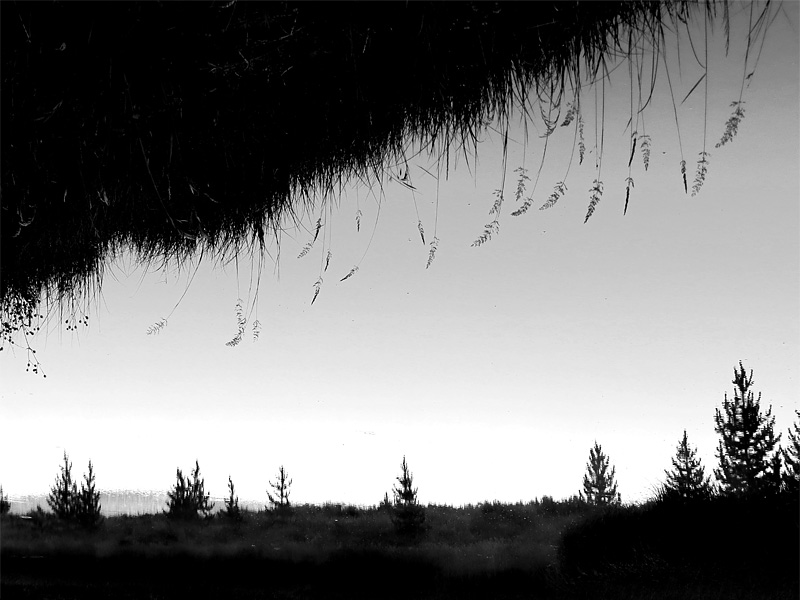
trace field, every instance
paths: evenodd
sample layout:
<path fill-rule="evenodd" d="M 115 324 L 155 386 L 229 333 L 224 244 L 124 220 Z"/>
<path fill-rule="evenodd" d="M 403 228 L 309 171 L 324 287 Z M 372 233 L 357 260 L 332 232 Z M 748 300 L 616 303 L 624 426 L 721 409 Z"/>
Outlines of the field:
<path fill-rule="evenodd" d="M 386 510 L 331 505 L 294 507 L 292 515 L 280 517 L 270 512 L 246 512 L 242 522 L 230 522 L 222 514 L 209 521 L 185 522 L 169 520 L 165 514 L 109 517 L 93 532 L 60 522 L 48 513 L 2 516 L 0 576 L 3 598 L 454 598 L 679 599 L 798 598 L 798 498 L 787 496 L 767 501 L 710 501 L 689 507 L 654 505 L 598 510 L 567 503 L 487 504 L 463 507 L 427 506 L 426 532 L 414 538 L 398 536 Z"/>

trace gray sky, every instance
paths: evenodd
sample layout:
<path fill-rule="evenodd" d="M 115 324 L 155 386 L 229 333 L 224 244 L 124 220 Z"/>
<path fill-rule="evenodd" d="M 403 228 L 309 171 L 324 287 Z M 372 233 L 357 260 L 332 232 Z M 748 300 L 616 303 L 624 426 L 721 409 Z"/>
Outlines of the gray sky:
<path fill-rule="evenodd" d="M 268 257 L 258 286 L 249 260 L 219 268 L 203 262 L 187 289 L 194 267 L 147 273 L 123 257 L 107 270 L 102 292 L 90 310 L 90 325 L 71 333 L 53 323 L 33 341 L 48 378 L 25 373 L 25 355 L 5 353 L 1 361 L 0 482 L 10 495 L 47 492 L 66 448 L 79 475 L 92 459 L 100 489 L 167 490 L 178 466 L 188 471 L 198 458 L 211 495 L 223 497 L 230 474 L 242 499 L 265 500 L 267 484 L 283 464 L 294 479 L 292 499 L 298 502 L 342 501 L 373 505 L 392 487 L 405 454 L 423 502 L 458 504 L 493 499 L 516 502 L 547 494 L 562 498 L 578 492 L 594 439 L 611 457 L 624 501 L 644 500 L 661 480 L 685 428 L 709 471 L 716 465 L 713 414 L 732 387 L 733 367 L 742 359 L 783 432 L 792 424 L 800 373 L 800 222 L 798 168 L 798 3 L 788 2 L 770 30 L 752 83 L 744 92 L 746 115 L 732 144 L 715 149 L 740 90 L 745 47 L 741 14 L 734 20 L 730 55 L 726 58 L 721 34 L 711 39 L 706 146 L 711 155 L 707 179 L 697 197 L 684 194 L 673 111 L 663 71 L 644 121 L 653 146 L 647 174 L 638 149 L 631 174 L 635 182 L 627 216 L 622 216 L 629 149 L 630 83 L 624 66 L 606 84 L 602 199 L 588 224 L 583 223 L 596 170 L 594 90 L 583 90 L 587 157 L 580 167 L 575 159 L 566 181 L 568 192 L 551 210 L 537 210 L 565 174 L 573 139 L 572 128 L 560 128 L 551 136 L 531 211 L 513 218 L 517 166 L 535 179 L 544 144 L 541 120 L 530 126 L 528 141 L 516 120 L 510 135 L 500 232 L 480 248 L 469 246 L 481 233 L 504 173 L 499 135 L 487 135 L 468 170 L 462 157 L 453 173 L 436 187 L 434 162 L 420 156 L 409 161 L 415 192 L 390 181 L 383 191 L 351 188 L 333 210 L 305 215 L 304 229 L 287 231 L 281 241 L 279 271 Z M 703 138 L 704 84 L 677 108 L 690 189 Z M 702 75 L 682 42 L 681 74 L 668 50 L 677 103 Z M 249 322 L 261 321 L 260 338 L 225 347 L 236 332 L 236 299 L 244 300 Z M 428 244 L 435 234 L 441 242 L 431 267 L 417 228 L 418 212 Z M 320 215 L 325 225 L 309 255 L 297 259 Z M 333 254 L 314 306 L 310 304 L 328 249 Z M 157 335 L 145 335 L 148 328 L 164 316 L 169 324 Z M 356 211 L 362 212 L 360 233 L 356 231 Z M 339 282 L 355 265 L 359 271 Z"/>

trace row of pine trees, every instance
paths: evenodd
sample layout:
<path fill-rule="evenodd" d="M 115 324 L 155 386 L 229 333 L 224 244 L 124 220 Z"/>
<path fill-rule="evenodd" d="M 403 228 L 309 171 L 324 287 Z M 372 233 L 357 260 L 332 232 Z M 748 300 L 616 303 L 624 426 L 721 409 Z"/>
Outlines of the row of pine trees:
<path fill-rule="evenodd" d="M 685 429 L 672 462 L 672 471 L 665 471 L 666 480 L 658 491 L 659 500 L 700 501 L 715 495 L 741 496 L 774 494 L 783 490 L 797 493 L 800 480 L 800 411 L 795 411 L 798 419 L 789 431 L 789 441 L 784 449 L 779 444 L 782 435 L 775 432 L 775 422 L 771 405 L 765 413 L 761 408 L 761 393 L 756 397 L 752 389 L 754 383 L 752 369 L 748 375 L 741 361 L 738 368 L 734 367 L 734 396 L 730 400 L 726 393 L 721 409 L 716 409 L 714 417 L 716 431 L 720 437 L 716 453 L 718 467 L 713 472 L 716 483 L 712 483 L 694 449 L 690 446 Z M 617 490 L 614 468 L 609 469 L 610 461 L 596 442 L 584 477 L 581 498 L 594 505 L 606 505 L 622 502 Z"/>
<path fill-rule="evenodd" d="M 688 441 L 685 429 L 672 462 L 673 469 L 665 472 L 666 480 L 658 491 L 657 501 L 691 501 L 707 499 L 715 495 L 762 496 L 785 491 L 797 492 L 800 487 L 800 411 L 795 411 L 799 419 L 789 431 L 789 442 L 784 450 L 779 445 L 781 434 L 776 434 L 771 405 L 765 414 L 761 409 L 761 394 L 756 398 L 753 391 L 753 372 L 748 375 L 741 362 L 734 370 L 734 396 L 730 399 L 726 395 L 721 409 L 715 410 L 715 430 L 720 436 L 716 455 L 720 466 L 714 470 L 715 485 Z M 65 451 L 64 463 L 48 498 L 48 504 L 58 518 L 93 528 L 101 521 L 99 494 L 95 488 L 95 478 L 91 461 L 79 491 L 71 473 L 72 466 Z M 167 516 L 177 519 L 211 518 L 214 505 L 205 491 L 198 461 L 188 478 L 178 469 L 174 486 L 168 493 Z M 413 488 L 413 477 L 404 457 L 391 502 L 387 492 L 378 507 L 388 510 L 399 533 L 414 533 L 424 530 L 425 510 L 417 501 L 417 488 Z M 591 449 L 579 502 L 594 506 L 621 505 L 614 468 L 596 441 Z M 269 503 L 265 508 L 280 516 L 291 514 L 290 489 L 292 481 L 282 465 L 276 479 L 267 491 Z M 243 518 L 232 479 L 229 475 L 228 494 L 223 515 L 237 522 Z M 7 513 L 9 504 L 0 487 L 0 510 Z"/>

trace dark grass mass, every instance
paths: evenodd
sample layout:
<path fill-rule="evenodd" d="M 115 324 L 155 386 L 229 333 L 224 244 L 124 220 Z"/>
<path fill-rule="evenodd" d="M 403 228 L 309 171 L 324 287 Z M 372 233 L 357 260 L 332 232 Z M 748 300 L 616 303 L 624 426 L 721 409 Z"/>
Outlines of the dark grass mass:
<path fill-rule="evenodd" d="M 542 94 L 551 99 L 590 76 L 606 74 L 607 61 L 631 51 L 629 41 L 658 49 L 664 29 L 707 14 L 727 18 L 727 2 L 618 2 L 452 3 L 294 3 L 260 2 L 162 3 L 2 2 L 2 14 L 2 320 L 6 331 L 24 329 L 43 298 L 48 306 L 85 300 L 99 289 L 106 261 L 129 249 L 144 264 L 182 263 L 200 253 L 218 258 L 264 249 L 269 240 L 279 239 L 281 226 L 352 181 L 379 177 L 390 163 L 402 163 L 412 141 L 449 165 L 449 152 L 472 150 L 491 119 L 507 125 L 512 109 L 530 110 L 532 98 Z"/>
<path fill-rule="evenodd" d="M 781 600 L 798 597 L 798 498 L 793 492 L 766 496 L 704 498 L 687 502 L 660 498 L 642 505 L 594 508 L 574 500 L 558 501 L 546 499 L 514 504 L 491 502 L 460 508 L 428 505 L 426 509 L 430 526 L 423 535 L 412 540 L 397 533 L 385 509 L 334 505 L 300 505 L 288 516 L 266 511 L 244 511 L 241 522 L 218 517 L 208 521 L 173 521 L 164 514 L 106 518 L 98 529 L 88 530 L 59 521 L 54 515 L 33 512 L 31 520 L 15 515 L 2 516 L 2 585 L 4 597 L 52 598 L 422 598 L 429 599 L 494 598 L 654 600 L 711 598 Z"/>

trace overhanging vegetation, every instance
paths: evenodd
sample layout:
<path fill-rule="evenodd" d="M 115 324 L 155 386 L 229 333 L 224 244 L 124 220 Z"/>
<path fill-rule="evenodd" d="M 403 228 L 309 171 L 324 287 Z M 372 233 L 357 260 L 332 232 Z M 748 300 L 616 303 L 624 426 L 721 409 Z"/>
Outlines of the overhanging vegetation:
<path fill-rule="evenodd" d="M 285 223 L 357 179 L 380 178 L 389 164 L 403 163 L 410 143 L 422 147 L 449 165 L 449 152 L 474 150 L 480 133 L 492 119 L 507 126 L 512 109 L 538 114 L 540 101 L 556 109 L 550 117 L 561 121 L 580 113 L 580 82 L 606 74 L 608 62 L 620 56 L 643 61 L 644 48 L 656 56 L 666 30 L 702 17 L 728 23 L 728 2 L 656 2 L 415 3 L 81 3 L 2 3 L 2 276 L 0 290 L 4 339 L 28 328 L 42 300 L 49 306 L 76 301 L 99 286 L 106 261 L 128 249 L 143 263 L 181 262 L 201 251 L 207 256 L 231 256 L 244 251 L 262 251 Z M 756 34 L 768 17 L 769 2 L 750 19 Z"/>

